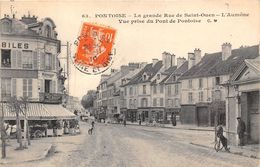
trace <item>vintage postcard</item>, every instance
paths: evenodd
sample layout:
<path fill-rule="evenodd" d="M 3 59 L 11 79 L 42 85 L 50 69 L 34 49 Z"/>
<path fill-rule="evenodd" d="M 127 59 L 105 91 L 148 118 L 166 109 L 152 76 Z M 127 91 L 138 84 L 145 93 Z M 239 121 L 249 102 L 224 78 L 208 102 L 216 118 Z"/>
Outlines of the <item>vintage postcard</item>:
<path fill-rule="evenodd" d="M 7 167 L 128 167 L 185 167 L 189 166 L 202 167 L 255 167 L 260 166 L 260 102 L 259 98 L 260 84 L 260 0 L 230 0 L 155 0 L 151 1 L 143 0 L 52 0 L 0 0 L 0 144 L 1 153 L 0 166 Z"/>

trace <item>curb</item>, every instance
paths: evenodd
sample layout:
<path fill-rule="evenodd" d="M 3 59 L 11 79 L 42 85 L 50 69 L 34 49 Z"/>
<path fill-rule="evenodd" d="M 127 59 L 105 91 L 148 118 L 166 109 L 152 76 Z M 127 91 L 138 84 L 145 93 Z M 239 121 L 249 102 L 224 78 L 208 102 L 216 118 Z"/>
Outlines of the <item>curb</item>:
<path fill-rule="evenodd" d="M 140 126 L 150 127 L 153 128 L 151 127 L 160 128 L 175 129 L 186 130 L 201 131 L 209 131 L 214 132 L 214 129 L 201 129 L 191 128 L 187 128 L 173 127 L 158 126 L 150 126 L 146 125 L 132 124 L 127 124 L 125 125 Z M 118 124 L 116 123 L 108 123 L 111 124 Z"/>
<path fill-rule="evenodd" d="M 24 161 L 12 162 L 2 162 L 4 163 L 0 162 L 0 164 L 6 165 L 10 164 L 14 164 L 23 163 L 36 161 L 41 160 L 47 157 L 50 151 L 53 147 L 53 144 L 51 144 L 46 148 L 48 149 L 44 150 L 43 154 L 38 158 L 33 159 Z"/>
<path fill-rule="evenodd" d="M 230 151 L 231 154 L 237 155 L 250 158 L 256 159 L 260 159 L 260 157 L 256 156 L 252 154 L 248 155 L 243 153 L 244 152 L 238 152 Z M 193 145 L 206 148 L 211 149 L 212 149 L 214 148 L 204 145 L 191 142 L 189 143 L 192 145 Z"/>

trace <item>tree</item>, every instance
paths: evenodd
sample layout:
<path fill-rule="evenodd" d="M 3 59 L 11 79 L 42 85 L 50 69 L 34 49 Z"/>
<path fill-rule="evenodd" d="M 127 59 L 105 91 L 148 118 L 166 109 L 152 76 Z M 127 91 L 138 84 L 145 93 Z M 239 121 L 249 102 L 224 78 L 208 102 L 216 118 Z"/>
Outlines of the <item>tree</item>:
<path fill-rule="evenodd" d="M 96 91 L 94 90 L 89 90 L 86 95 L 83 96 L 81 102 L 82 106 L 86 109 L 88 109 L 93 108 L 94 102 L 94 101 L 96 98 Z"/>

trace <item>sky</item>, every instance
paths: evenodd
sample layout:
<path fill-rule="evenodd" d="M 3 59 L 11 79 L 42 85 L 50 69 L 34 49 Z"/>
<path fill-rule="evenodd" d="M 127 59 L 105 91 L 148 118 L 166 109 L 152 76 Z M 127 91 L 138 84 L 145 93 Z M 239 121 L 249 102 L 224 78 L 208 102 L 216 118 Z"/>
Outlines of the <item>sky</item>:
<path fill-rule="evenodd" d="M 106 1 L 102 0 L 72 1 L 52 1 L 48 0 L 42 1 L 21 1 L 0 1 L 0 12 L 1 18 L 6 14 L 11 14 L 10 8 L 12 4 L 12 11 L 16 13 L 16 17 L 19 18 L 29 13 L 37 16 L 39 20 L 49 16 L 55 22 L 57 34 L 63 45 L 68 41 L 72 44 L 71 53 L 75 53 L 76 48 L 73 44 L 79 34 L 83 22 L 95 23 L 112 27 L 116 29 L 116 34 L 114 47 L 116 50 L 116 54 L 113 58 L 114 62 L 111 68 L 117 68 L 130 62 L 151 62 L 153 58 L 161 59 L 164 51 L 170 52 L 178 57 L 183 57 L 187 58 L 188 52 L 193 52 L 195 48 L 200 48 L 203 56 L 206 53 L 212 53 L 221 51 L 221 45 L 225 42 L 230 42 L 233 49 L 238 48 L 242 45 L 249 46 L 259 44 L 260 38 L 260 0 L 247 1 L 243 0 L 213 0 L 209 1 L 203 0 L 175 0 L 171 1 L 163 0 L 143 1 L 131 0 L 125 1 L 121 0 Z M 125 24 L 119 23 L 118 18 L 96 18 L 94 14 L 126 14 L 130 20 L 133 19 L 134 14 L 175 14 L 180 13 L 195 14 L 199 13 L 208 14 L 235 13 L 242 13 L 249 13 L 249 16 L 237 17 L 219 17 L 210 18 L 202 17 L 202 23 L 184 23 L 138 24 Z M 80 98 L 91 89 L 96 89 L 100 79 L 100 75 L 88 75 L 81 72 L 76 69 L 70 61 L 70 94 Z M 59 56 L 64 57 L 66 48 L 62 47 L 63 50 Z M 209 24 L 206 19 L 218 20 Z M 83 19 L 82 14 L 90 16 Z M 179 19 L 189 19 L 183 17 Z"/>

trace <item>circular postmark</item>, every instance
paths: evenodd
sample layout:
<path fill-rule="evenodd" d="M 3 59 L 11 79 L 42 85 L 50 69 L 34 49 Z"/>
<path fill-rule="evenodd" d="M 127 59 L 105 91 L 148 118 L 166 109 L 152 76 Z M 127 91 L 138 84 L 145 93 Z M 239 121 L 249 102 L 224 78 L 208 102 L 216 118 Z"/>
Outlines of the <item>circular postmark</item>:
<path fill-rule="evenodd" d="M 83 23 L 82 28 L 80 34 L 76 40 L 75 39 L 74 44 L 77 48 L 75 55 L 73 58 L 73 63 L 76 68 L 80 71 L 86 74 L 99 74 L 109 69 L 113 62 L 113 57 L 116 53 L 114 48 L 113 50 L 114 39 L 115 39 L 116 30 L 110 27 L 101 26 L 96 24 L 88 23 Z"/>

